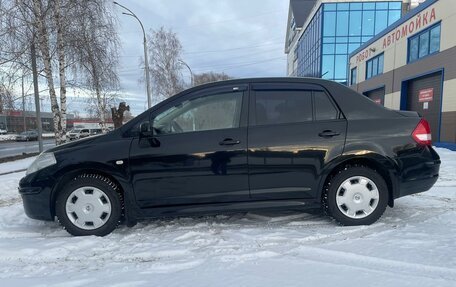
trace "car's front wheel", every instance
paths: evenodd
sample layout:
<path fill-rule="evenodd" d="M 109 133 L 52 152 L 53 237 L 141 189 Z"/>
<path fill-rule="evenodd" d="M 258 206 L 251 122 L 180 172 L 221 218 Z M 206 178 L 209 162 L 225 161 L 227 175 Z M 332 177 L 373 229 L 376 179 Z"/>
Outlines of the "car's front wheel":
<path fill-rule="evenodd" d="M 354 167 L 348 167 L 341 170 L 334 176 L 329 181 L 325 189 L 323 201 L 323 205 L 327 213 L 343 225 L 369 225 L 375 222 L 381 217 L 385 210 L 388 202 L 388 187 L 381 175 L 375 171 L 366 167 L 356 166 Z"/>
<path fill-rule="evenodd" d="M 70 234 L 77 236 L 86 236 L 91 235 L 100 236 L 104 236 L 112 232 L 119 224 L 122 214 L 122 199 L 117 186 L 112 181 L 105 177 L 94 174 L 85 174 L 76 177 L 66 185 L 57 197 L 56 204 L 56 214 L 59 221 Z"/>

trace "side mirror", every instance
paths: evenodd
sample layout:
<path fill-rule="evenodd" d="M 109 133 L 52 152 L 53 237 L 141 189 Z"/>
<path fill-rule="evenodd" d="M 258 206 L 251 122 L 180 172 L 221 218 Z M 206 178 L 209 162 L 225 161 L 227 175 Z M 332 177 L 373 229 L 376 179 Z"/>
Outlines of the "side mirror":
<path fill-rule="evenodd" d="M 140 124 L 140 137 L 148 137 L 152 136 L 151 126 L 149 121 L 147 121 Z"/>

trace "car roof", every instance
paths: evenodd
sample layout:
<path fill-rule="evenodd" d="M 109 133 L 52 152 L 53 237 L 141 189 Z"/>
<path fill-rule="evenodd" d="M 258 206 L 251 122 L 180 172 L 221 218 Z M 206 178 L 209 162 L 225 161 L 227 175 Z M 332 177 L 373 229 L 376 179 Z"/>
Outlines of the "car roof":
<path fill-rule="evenodd" d="M 336 102 L 347 119 L 367 119 L 372 118 L 395 117 L 400 115 L 374 102 L 365 96 L 353 90 L 345 85 L 329 80 L 319 78 L 305 77 L 259 77 L 257 78 L 247 78 L 227 80 L 209 83 L 197 86 L 186 90 L 168 99 L 169 101 L 173 98 L 197 91 L 209 88 L 227 85 L 245 85 L 258 83 L 273 84 L 286 83 L 309 84 L 319 85 L 320 86 L 327 90 Z M 167 100 L 162 103 L 166 104 Z M 161 104 L 156 105 L 160 106 Z"/>
<path fill-rule="evenodd" d="M 193 88 L 186 90 L 186 92 L 193 90 L 197 90 L 203 88 L 224 85 L 228 85 L 233 84 L 231 85 L 241 84 L 264 83 L 298 83 L 317 84 L 324 85 L 328 83 L 332 83 L 332 81 L 327 80 L 319 78 L 305 77 L 258 77 L 256 78 L 246 78 L 226 80 L 222 81 L 212 82 L 193 87 Z"/>

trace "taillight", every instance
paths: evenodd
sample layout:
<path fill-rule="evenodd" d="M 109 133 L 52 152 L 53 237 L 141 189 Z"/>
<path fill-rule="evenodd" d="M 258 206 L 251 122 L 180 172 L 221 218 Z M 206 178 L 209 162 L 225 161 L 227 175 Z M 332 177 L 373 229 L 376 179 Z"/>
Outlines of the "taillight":
<path fill-rule="evenodd" d="M 432 145 L 432 141 L 431 130 L 429 124 L 425 119 L 421 119 L 414 131 L 413 130 L 412 136 L 414 139 L 418 144 L 427 145 Z"/>

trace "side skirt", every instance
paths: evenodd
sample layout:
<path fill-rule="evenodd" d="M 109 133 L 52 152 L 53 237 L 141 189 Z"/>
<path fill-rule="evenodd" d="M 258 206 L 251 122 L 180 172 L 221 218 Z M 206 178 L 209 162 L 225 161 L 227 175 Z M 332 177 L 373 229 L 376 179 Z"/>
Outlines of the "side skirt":
<path fill-rule="evenodd" d="M 319 208 L 321 205 L 313 200 L 294 199 L 296 200 L 278 200 L 256 201 L 243 202 L 223 203 L 212 204 L 190 205 L 164 206 L 138 210 L 137 215 L 137 219 L 168 217 L 174 217 L 194 215 L 211 215 L 231 213 L 245 212 L 261 210 L 291 210 L 296 209 L 303 210 Z"/>

